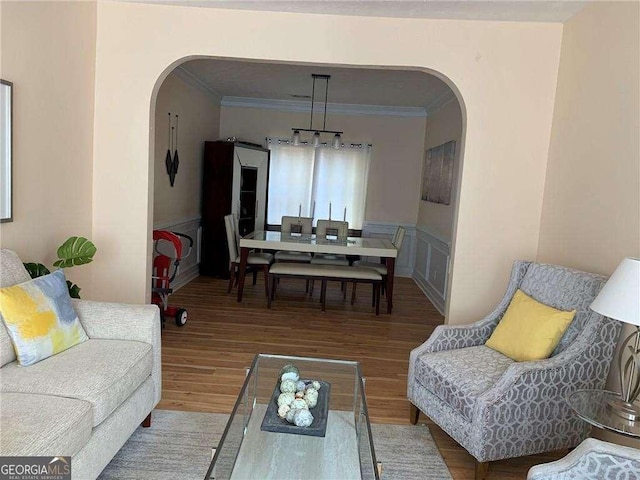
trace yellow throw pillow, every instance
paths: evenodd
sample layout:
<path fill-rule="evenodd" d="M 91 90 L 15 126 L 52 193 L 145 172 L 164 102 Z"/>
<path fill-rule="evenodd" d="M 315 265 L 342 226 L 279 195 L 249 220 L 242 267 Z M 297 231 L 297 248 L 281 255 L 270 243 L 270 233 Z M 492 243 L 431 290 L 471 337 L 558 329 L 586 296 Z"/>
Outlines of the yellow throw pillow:
<path fill-rule="evenodd" d="M 530 297 L 518 289 L 505 313 L 485 345 L 517 361 L 528 361 L 545 359 L 550 356 L 575 316 L 576 310 L 570 312 L 559 310 L 541 303 Z"/>
<path fill-rule="evenodd" d="M 13 344 L 20 365 L 25 366 L 33 364 L 67 349 L 88 339 L 72 305 L 64 274 L 61 269 L 48 275 L 36 278 L 18 285 L 0 288 L 0 318 L 4 321 Z"/>

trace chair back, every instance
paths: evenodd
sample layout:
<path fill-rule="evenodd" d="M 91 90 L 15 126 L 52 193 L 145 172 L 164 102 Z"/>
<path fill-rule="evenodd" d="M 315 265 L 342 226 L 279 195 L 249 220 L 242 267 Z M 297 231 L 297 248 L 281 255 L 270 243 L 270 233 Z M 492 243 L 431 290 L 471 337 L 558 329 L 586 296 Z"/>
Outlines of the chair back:
<path fill-rule="evenodd" d="M 238 256 L 238 251 L 236 241 L 235 223 L 234 216 L 231 214 L 224 216 L 225 227 L 228 246 L 229 258 L 230 262 L 234 262 Z"/>
<path fill-rule="evenodd" d="M 601 275 L 579 271 L 564 266 L 536 263 L 531 263 L 518 286 L 522 291 L 536 300 L 551 307 L 566 311 L 577 310 L 576 315 L 552 355 L 553 356 L 559 353 L 572 343 L 593 317 L 599 317 L 590 310 L 589 306 L 595 298 L 606 281 L 606 277 Z"/>
<path fill-rule="evenodd" d="M 401 249 L 405 235 L 406 231 L 404 227 L 400 226 L 398 226 L 394 235 L 392 242 L 398 251 Z"/>
<path fill-rule="evenodd" d="M 283 216 L 281 220 L 281 233 L 291 233 L 312 234 L 312 223 L 313 219 L 310 217 L 303 217 Z"/>
<path fill-rule="evenodd" d="M 343 238 L 348 236 L 348 222 L 344 221 L 326 220 L 318 220 L 316 230 L 316 237 L 325 238 L 327 234 L 332 235 L 336 235 L 337 232 L 337 237 Z"/>

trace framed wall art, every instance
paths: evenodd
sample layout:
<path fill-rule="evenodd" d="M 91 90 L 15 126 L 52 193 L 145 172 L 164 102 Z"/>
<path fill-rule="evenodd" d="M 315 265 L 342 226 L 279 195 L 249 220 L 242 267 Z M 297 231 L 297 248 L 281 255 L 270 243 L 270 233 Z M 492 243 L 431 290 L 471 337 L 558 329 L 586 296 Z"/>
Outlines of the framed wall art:
<path fill-rule="evenodd" d="M 13 99 L 13 83 L 4 80 L 0 80 L 0 222 L 9 222 L 13 220 L 12 191 L 12 121 Z"/>
<path fill-rule="evenodd" d="M 432 148 L 426 151 L 422 187 L 421 199 L 424 201 L 442 204 L 449 205 L 451 200 L 451 195 L 453 175 L 453 169 L 456 141 L 450 141 Z"/>

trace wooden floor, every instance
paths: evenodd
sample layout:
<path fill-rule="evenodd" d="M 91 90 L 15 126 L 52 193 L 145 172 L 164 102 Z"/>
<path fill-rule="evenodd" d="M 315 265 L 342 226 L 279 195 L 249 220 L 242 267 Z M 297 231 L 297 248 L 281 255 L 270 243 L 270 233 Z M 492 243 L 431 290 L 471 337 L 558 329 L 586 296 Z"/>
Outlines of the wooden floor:
<path fill-rule="evenodd" d="M 394 314 L 375 316 L 371 307 L 371 289 L 360 285 L 355 306 L 343 301 L 338 282 L 327 288 L 327 312 L 321 312 L 317 292 L 313 299 L 305 295 L 303 281 L 288 280 L 281 282 L 272 310 L 267 309 L 261 277 L 256 286 L 246 285 L 243 303 L 236 303 L 235 290 L 230 294 L 226 293 L 227 281 L 200 276 L 171 297 L 172 304 L 188 309 L 188 323 L 183 327 L 177 327 L 169 318 L 162 335 L 163 391 L 159 408 L 192 411 L 230 413 L 245 377 L 245 370 L 257 353 L 265 353 L 356 360 L 360 362 L 366 380 L 367 399 L 372 423 L 409 424 L 409 404 L 406 398 L 406 387 L 409 352 L 428 338 L 435 327 L 443 322 L 443 318 L 430 303 L 412 280 L 399 278 L 394 285 Z M 428 424 L 439 449 L 455 480 L 472 479 L 475 461 L 467 452 L 422 414 L 419 420 Z M 557 459 L 567 452 L 494 462 L 490 466 L 487 479 L 524 479 L 528 470 L 532 465 Z"/>

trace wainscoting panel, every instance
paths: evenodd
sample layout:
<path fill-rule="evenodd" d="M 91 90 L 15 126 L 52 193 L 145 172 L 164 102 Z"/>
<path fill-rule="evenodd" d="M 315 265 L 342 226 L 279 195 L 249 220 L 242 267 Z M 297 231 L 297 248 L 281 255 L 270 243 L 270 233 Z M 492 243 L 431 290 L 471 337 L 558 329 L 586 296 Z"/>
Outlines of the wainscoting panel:
<path fill-rule="evenodd" d="M 402 224 L 406 231 L 402 247 L 396 260 L 395 267 L 395 276 L 404 277 L 413 277 L 413 271 L 415 252 L 415 246 L 416 230 L 415 225 Z M 398 224 L 370 222 L 365 222 L 362 231 L 362 236 L 373 238 L 386 238 L 391 240 Z M 379 260 L 371 258 L 372 262 Z"/>
<path fill-rule="evenodd" d="M 171 223 L 154 224 L 154 230 L 166 230 L 184 234 L 190 236 L 194 242 L 193 248 L 190 255 L 181 261 L 178 274 L 172 285 L 174 291 L 182 287 L 195 278 L 199 276 L 199 264 L 200 256 L 201 236 L 200 227 L 201 221 L 200 217 Z M 161 252 L 168 254 L 168 256 L 173 256 L 174 252 L 170 249 L 168 250 L 160 248 Z M 186 253 L 188 248 L 188 242 L 183 239 L 183 253 Z"/>
<path fill-rule="evenodd" d="M 441 314 L 444 314 L 447 293 L 450 253 L 450 243 L 442 240 L 426 230 L 419 227 L 416 230 L 416 245 L 415 266 L 413 272 L 413 278 Z"/>

